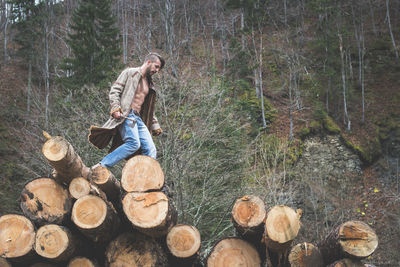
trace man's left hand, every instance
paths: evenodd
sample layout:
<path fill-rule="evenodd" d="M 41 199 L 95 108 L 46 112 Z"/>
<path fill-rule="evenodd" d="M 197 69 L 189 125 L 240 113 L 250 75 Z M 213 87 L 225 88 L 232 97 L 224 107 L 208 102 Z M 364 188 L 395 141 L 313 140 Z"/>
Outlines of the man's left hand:
<path fill-rule="evenodd" d="M 153 136 L 158 136 L 164 131 L 160 128 L 156 129 L 152 131 Z"/>

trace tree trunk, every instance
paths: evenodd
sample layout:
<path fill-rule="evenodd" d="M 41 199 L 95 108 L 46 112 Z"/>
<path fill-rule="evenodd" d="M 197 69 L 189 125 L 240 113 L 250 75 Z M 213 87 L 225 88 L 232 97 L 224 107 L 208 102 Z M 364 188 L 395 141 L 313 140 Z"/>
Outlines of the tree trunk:
<path fill-rule="evenodd" d="M 70 260 L 67 266 L 68 267 L 99 267 L 98 263 L 95 261 L 85 257 L 81 257 L 79 256 Z"/>
<path fill-rule="evenodd" d="M 112 239 L 118 230 L 120 224 L 120 220 L 114 208 L 111 203 L 106 201 L 99 197 L 91 195 L 87 195 L 80 198 L 76 201 L 72 209 L 72 213 L 71 218 L 75 225 L 77 226 L 78 230 L 91 240 L 98 243 L 105 243 Z"/>
<path fill-rule="evenodd" d="M 106 201 L 107 201 L 107 197 L 105 193 L 95 185 L 90 183 L 89 181 L 81 177 L 78 177 L 73 179 L 69 185 L 69 191 L 72 198 L 77 199 L 90 194 L 90 195 L 94 195 L 99 197 Z"/>
<path fill-rule="evenodd" d="M 317 247 L 316 248 L 313 244 L 304 242 L 305 243 L 302 243 L 298 244 L 291 249 L 289 256 L 289 262 L 291 267 L 308 267 L 306 266 L 315 267 L 323 267 L 323 261 L 322 256 L 320 252 Z"/>
<path fill-rule="evenodd" d="M 122 171 L 121 180 L 121 185 L 124 191 L 128 192 L 145 192 L 151 190 L 160 190 L 164 184 L 164 174 L 162 169 L 159 163 L 154 159 L 150 157 L 146 156 L 139 155 L 134 157 L 127 161 Z"/>
<path fill-rule="evenodd" d="M 232 210 L 232 222 L 240 236 L 248 241 L 260 243 L 262 239 L 262 235 L 264 231 L 264 220 L 266 216 L 266 211 L 264 203 L 260 198 L 256 196 L 248 195 L 249 196 L 244 196 L 236 200 Z"/>
<path fill-rule="evenodd" d="M 67 190 L 57 183 L 54 179 L 48 178 L 37 178 L 27 183 L 21 193 L 20 202 L 20 206 L 24 214 L 34 222 L 35 224 L 40 225 L 47 223 L 61 224 L 67 218 L 71 211 L 72 201 Z"/>
<path fill-rule="evenodd" d="M 110 242 L 106 250 L 106 267 L 126 267 L 135 266 L 158 267 L 167 267 L 168 265 L 166 254 L 160 245 L 153 239 L 142 234 L 138 233 L 127 232 L 120 235 L 114 240 Z"/>
<path fill-rule="evenodd" d="M 177 212 L 170 199 L 162 192 L 151 192 L 149 193 L 128 193 L 123 197 L 122 202 L 123 210 L 126 216 L 134 227 L 140 231 L 150 236 L 157 237 L 166 235 L 171 228 L 176 224 L 177 218 Z"/>
<path fill-rule="evenodd" d="M 172 256 L 170 260 L 170 265 L 177 266 L 192 266 L 194 261 L 198 258 L 201 241 L 200 234 L 198 230 L 194 226 L 182 224 L 180 224 L 171 228 L 171 229 L 168 233 L 166 240 L 167 246 Z"/>
<path fill-rule="evenodd" d="M 0 259 L 4 258 L 20 262 L 28 261 L 29 260 L 36 255 L 33 248 L 35 240 L 35 231 L 34 226 L 31 221 L 27 218 L 21 215 L 11 214 L 7 214 L 0 217 Z"/>
<path fill-rule="evenodd" d="M 90 181 L 98 187 L 104 192 L 106 193 L 108 199 L 113 200 L 115 200 L 119 198 L 121 190 L 121 185 L 120 183 L 115 177 L 107 168 L 100 166 L 99 166 L 93 170 L 90 175 Z"/>
<path fill-rule="evenodd" d="M 289 249 L 292 242 L 297 235 L 299 231 L 300 227 L 300 216 L 301 211 L 299 209 L 296 213 L 292 208 L 285 206 L 281 205 L 277 205 L 270 209 L 267 214 L 267 218 L 265 222 L 264 241 L 266 243 L 267 247 L 276 252 L 281 252 L 286 251 Z"/>
<path fill-rule="evenodd" d="M 364 267 L 365 265 L 359 260 L 354 259 L 350 259 L 344 258 L 346 259 L 343 259 L 336 261 L 328 266 L 329 267 Z"/>
<path fill-rule="evenodd" d="M 213 248 L 211 252 L 208 256 L 206 262 L 207 262 L 206 267 L 216 267 L 239 266 L 261 266 L 261 260 L 259 255 L 255 247 L 251 244 L 244 240 L 233 237 L 229 237 L 231 238 L 226 238 L 218 242 Z"/>
<path fill-rule="evenodd" d="M 56 172 L 55 179 L 61 183 L 69 184 L 72 179 L 76 177 L 82 177 L 87 178 L 89 174 L 90 170 L 82 161 L 78 154 L 76 154 L 71 144 L 62 137 L 58 136 L 54 137 L 51 137 L 47 135 L 48 139 L 43 146 L 42 151 L 43 154 L 48 161 L 50 165 L 54 168 Z"/>
<path fill-rule="evenodd" d="M 319 248 L 323 257 L 325 265 L 327 265 L 342 258 L 351 258 L 362 259 L 371 255 L 377 247 L 378 243 L 378 239 L 375 232 L 366 224 L 360 221 L 349 221 L 344 223 L 329 233 L 325 239 L 318 244 L 318 248 Z"/>
<path fill-rule="evenodd" d="M 70 230 L 65 227 L 53 224 L 49 224 L 39 228 L 36 235 L 35 250 L 39 255 L 47 259 L 58 262 L 68 261 L 74 254 L 78 252 L 78 242 L 76 238 L 72 234 Z"/>

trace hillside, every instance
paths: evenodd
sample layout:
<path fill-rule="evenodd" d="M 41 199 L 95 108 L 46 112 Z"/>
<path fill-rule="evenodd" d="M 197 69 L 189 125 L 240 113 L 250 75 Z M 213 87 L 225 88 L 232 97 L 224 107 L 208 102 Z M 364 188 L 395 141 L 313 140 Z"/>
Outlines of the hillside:
<path fill-rule="evenodd" d="M 45 63 L 44 39 L 39 39 L 34 47 L 37 57 L 33 64 L 32 80 L 29 84 L 29 66 L 20 51 L 18 22 L 11 22 L 5 34 L 8 43 L 0 64 L 0 187 L 0 215 L 18 210 L 18 198 L 24 183 L 32 178 L 50 176 L 51 170 L 40 151 L 45 140 L 41 130 L 65 137 L 76 149 L 87 166 L 91 166 L 105 155 L 106 151 L 97 150 L 86 141 L 89 125 L 100 125 L 109 117 L 108 90 L 120 71 L 127 66 L 138 66 L 148 50 L 154 50 L 166 56 L 167 66 L 154 80 L 160 91 L 156 112 L 165 133 L 155 139 L 159 155 L 158 159 L 164 169 L 178 212 L 180 222 L 196 225 L 202 234 L 202 259 L 207 255 L 215 241 L 234 234 L 229 215 L 234 199 L 245 194 L 257 194 L 270 206 L 284 204 L 303 210 L 302 229 L 296 242 L 317 242 L 339 223 L 352 219 L 364 221 L 377 231 L 379 239 L 379 248 L 366 262 L 381 266 L 397 266 L 400 261 L 400 202 L 399 156 L 400 152 L 400 92 L 398 48 L 400 23 L 398 15 L 399 2 L 386 6 L 387 1 L 300 1 L 283 5 L 282 1 L 198 1 L 182 1 L 168 0 L 163 7 L 156 1 L 140 2 L 132 5 L 126 1 L 113 2 L 112 10 L 120 32 L 121 64 L 100 84 L 69 88 L 58 81 L 67 75 L 61 69 L 62 58 L 70 52 L 65 46 L 67 24 L 71 22 L 71 14 L 78 1 L 65 1 L 52 6 L 51 31 L 56 37 L 50 39 L 49 57 Z M 123 166 L 122 162 L 111 170 L 119 178 Z M 263 107 L 260 97 L 260 88 L 263 93 Z M 46 62 L 50 73 L 46 76 Z"/>

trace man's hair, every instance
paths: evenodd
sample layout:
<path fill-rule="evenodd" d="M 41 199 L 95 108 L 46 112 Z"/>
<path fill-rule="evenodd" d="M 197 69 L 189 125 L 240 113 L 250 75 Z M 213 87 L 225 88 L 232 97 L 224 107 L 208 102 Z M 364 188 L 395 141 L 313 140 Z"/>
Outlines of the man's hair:
<path fill-rule="evenodd" d="M 145 62 L 149 60 L 152 62 L 155 62 L 157 59 L 160 60 L 161 65 L 160 68 L 161 69 L 163 68 L 165 64 L 165 60 L 162 57 L 162 56 L 157 53 L 153 52 L 149 53 L 145 58 Z"/>

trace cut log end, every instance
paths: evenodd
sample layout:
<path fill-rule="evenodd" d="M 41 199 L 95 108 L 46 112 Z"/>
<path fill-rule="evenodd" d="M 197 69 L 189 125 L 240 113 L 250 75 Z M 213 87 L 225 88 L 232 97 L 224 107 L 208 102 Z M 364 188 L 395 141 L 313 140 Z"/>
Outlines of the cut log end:
<path fill-rule="evenodd" d="M 72 197 L 76 199 L 80 199 L 79 198 L 89 194 L 91 189 L 89 181 L 81 177 L 76 177 L 78 178 L 74 178 L 69 185 L 69 191 Z"/>
<path fill-rule="evenodd" d="M 268 213 L 267 218 L 265 224 L 265 231 L 268 239 L 278 243 L 283 244 L 288 242 L 294 239 L 297 235 L 299 231 L 300 227 L 300 222 L 298 214 L 291 208 L 286 206 L 280 205 L 281 206 L 276 206 L 271 209 Z"/>
<path fill-rule="evenodd" d="M 67 232 L 60 225 L 51 224 L 40 227 L 37 232 L 35 246 L 35 251 L 41 256 L 48 259 L 57 259 L 61 254 L 65 253 L 71 241 Z"/>
<path fill-rule="evenodd" d="M 261 260 L 259 255 L 256 249 L 249 243 L 243 240 L 236 238 L 226 238 L 217 243 L 208 257 L 207 262 L 207 267 L 220 267 L 243 266 L 261 266 Z"/>
<path fill-rule="evenodd" d="M 82 257 L 76 257 L 72 259 L 71 259 L 68 264 L 67 267 L 96 267 L 98 266 L 97 263 L 88 258 Z"/>
<path fill-rule="evenodd" d="M 46 141 L 42 148 L 42 152 L 46 159 L 50 161 L 55 162 L 59 161 L 65 158 L 68 152 L 68 144 L 65 140 L 65 139 L 59 136 L 55 136 L 57 137 L 52 137 Z"/>
<path fill-rule="evenodd" d="M 232 218 L 239 226 L 244 227 L 254 227 L 262 224 L 265 218 L 266 214 L 265 206 L 263 201 L 259 197 L 253 196 L 244 196 L 243 198 L 237 199 L 234 206 L 232 210 Z"/>
<path fill-rule="evenodd" d="M 302 243 L 298 244 L 292 248 L 288 258 L 290 263 L 291 267 L 308 267 L 306 266 L 320 267 L 324 266 L 323 259 L 321 254 L 317 247 L 310 243 Z"/>
<path fill-rule="evenodd" d="M 342 259 L 335 262 L 329 265 L 328 267 L 365 267 L 365 266 L 360 260 L 354 259 L 349 259 L 345 258 L 347 259 Z"/>
<path fill-rule="evenodd" d="M 35 231 L 34 227 L 32 223 L 29 219 L 25 217 L 20 215 L 9 214 L 0 217 L 0 256 L 6 258 L 14 258 L 21 257 L 26 255 L 32 251 L 35 240 Z"/>
<path fill-rule="evenodd" d="M 168 199 L 164 193 L 160 192 L 151 192 L 149 193 L 129 193 L 125 195 L 122 201 L 123 208 L 126 215 L 133 225 L 143 229 L 156 227 L 163 224 L 166 219 L 168 212 Z"/>
<path fill-rule="evenodd" d="M 75 203 L 72 210 L 71 219 L 79 228 L 84 229 L 92 229 L 97 227 L 103 223 L 106 217 L 107 213 L 107 206 L 103 199 L 96 196 L 91 195 L 87 195 L 78 199 Z"/>
<path fill-rule="evenodd" d="M 38 224 L 49 223 L 53 223 L 60 224 L 70 212 L 72 206 L 72 202 L 67 190 L 57 183 L 54 179 L 48 178 L 38 178 L 26 184 L 21 193 L 21 201 L 20 206 L 25 215 L 29 217 L 33 221 Z"/>
<path fill-rule="evenodd" d="M 121 185 L 123 189 L 127 192 L 145 192 L 151 190 L 160 190 L 164 184 L 164 174 L 160 165 L 157 160 L 150 157 L 146 156 L 139 155 L 132 158 L 126 163 L 122 171 L 121 180 Z"/>
<path fill-rule="evenodd" d="M 94 183 L 100 185 L 106 183 L 111 175 L 112 175 L 110 171 L 106 168 L 101 166 L 99 166 L 95 168 L 92 172 L 91 178 Z"/>
<path fill-rule="evenodd" d="M 374 230 L 365 223 L 360 221 L 349 221 L 343 224 L 342 224 L 339 230 L 339 242 L 342 247 L 343 251 L 355 257 L 359 258 L 363 258 L 367 257 L 373 253 L 376 249 L 378 245 L 378 238 Z"/>
<path fill-rule="evenodd" d="M 201 241 L 200 234 L 198 230 L 193 226 L 180 224 L 175 226 L 168 232 L 167 237 L 167 245 L 169 249 L 173 256 L 180 258 L 187 258 L 191 257 L 197 253 L 200 247 Z"/>

